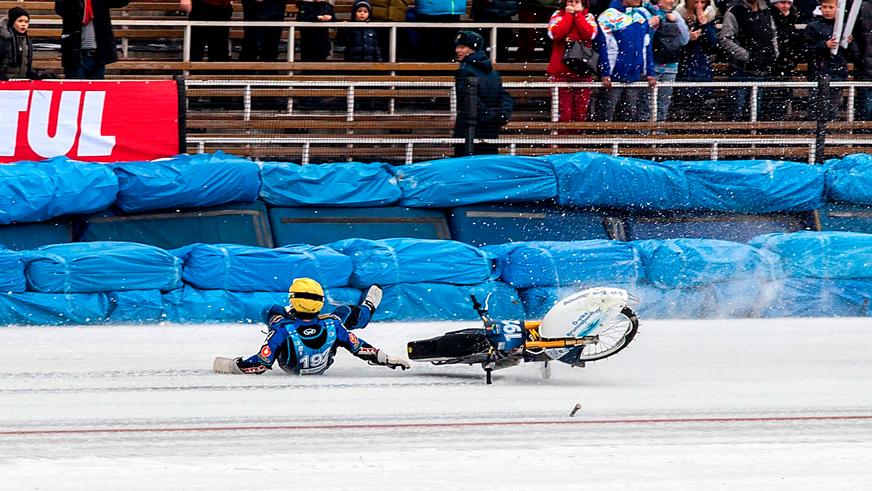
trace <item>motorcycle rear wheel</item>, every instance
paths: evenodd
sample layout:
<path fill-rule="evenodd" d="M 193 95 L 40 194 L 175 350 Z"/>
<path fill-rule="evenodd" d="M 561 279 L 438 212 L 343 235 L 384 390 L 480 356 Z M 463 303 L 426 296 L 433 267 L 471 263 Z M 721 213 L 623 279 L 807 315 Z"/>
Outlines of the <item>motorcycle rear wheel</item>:
<path fill-rule="evenodd" d="M 618 315 L 596 331 L 599 341 L 595 344 L 584 345 L 577 360 L 585 362 L 600 360 L 612 356 L 627 347 L 637 334 L 639 325 L 638 317 L 632 309 L 625 306 Z"/>

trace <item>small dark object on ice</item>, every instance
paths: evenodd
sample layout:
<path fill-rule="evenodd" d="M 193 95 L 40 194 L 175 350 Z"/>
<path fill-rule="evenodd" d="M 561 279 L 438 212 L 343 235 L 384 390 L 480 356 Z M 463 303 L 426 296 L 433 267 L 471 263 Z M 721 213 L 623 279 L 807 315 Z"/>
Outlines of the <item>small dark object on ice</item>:
<path fill-rule="evenodd" d="M 579 403 L 577 403 L 572 410 L 570 414 L 570 417 L 574 417 L 577 412 L 581 409 L 581 404 Z"/>

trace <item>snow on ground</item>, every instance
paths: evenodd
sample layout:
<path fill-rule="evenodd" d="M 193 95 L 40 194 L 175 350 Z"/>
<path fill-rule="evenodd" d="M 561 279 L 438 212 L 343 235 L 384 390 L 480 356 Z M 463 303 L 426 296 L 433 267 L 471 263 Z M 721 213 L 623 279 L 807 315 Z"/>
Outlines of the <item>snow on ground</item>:
<path fill-rule="evenodd" d="M 872 489 L 872 324 L 869 319 L 788 319 L 697 321 L 643 321 L 638 337 L 625 352 L 578 370 L 559 364 L 546 381 L 534 364 L 496 372 L 493 385 L 486 387 L 481 367 L 414 365 L 408 373 L 370 366 L 343 352 L 325 376 L 293 377 L 276 370 L 261 376 L 211 374 L 211 358 L 255 353 L 264 337 L 257 325 L 224 325 L 0 329 L 0 489 L 321 489 L 761 489 Z M 392 353 L 404 355 L 406 341 L 475 325 L 471 323 L 373 324 L 359 335 Z M 583 407 L 574 418 L 568 415 L 577 402 Z"/>

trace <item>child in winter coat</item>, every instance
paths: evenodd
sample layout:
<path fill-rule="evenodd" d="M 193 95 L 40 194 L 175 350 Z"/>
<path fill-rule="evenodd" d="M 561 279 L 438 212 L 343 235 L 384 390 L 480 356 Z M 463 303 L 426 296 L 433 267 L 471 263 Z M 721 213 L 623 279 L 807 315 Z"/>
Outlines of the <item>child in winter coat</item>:
<path fill-rule="evenodd" d="M 853 37 L 849 36 L 850 45 L 848 50 L 839 47 L 840 40 L 836 39 L 833 35 L 837 6 L 837 0 L 821 0 L 820 8 L 821 16 L 815 18 L 808 23 L 804 31 L 806 50 L 810 57 L 808 67 L 808 80 L 815 81 L 827 76 L 834 81 L 843 81 L 847 79 L 849 74 L 846 56 L 854 49 Z M 830 119 L 835 118 L 841 105 L 842 99 L 841 90 L 831 88 L 831 100 L 825 116 Z M 838 48 L 835 55 L 831 53 L 831 48 Z"/>
<path fill-rule="evenodd" d="M 367 27 L 344 28 L 342 31 L 345 42 L 345 52 L 344 57 L 345 61 L 358 61 L 379 62 L 383 61 L 377 35 L 376 29 Z M 365 23 L 370 21 L 372 8 L 368 0 L 357 0 L 353 6 L 351 16 L 351 21 L 358 23 Z"/>
<path fill-rule="evenodd" d="M 31 41 L 27 34 L 30 20 L 30 16 L 26 10 L 20 7 L 15 7 L 9 10 L 7 17 L 0 18 L 0 80 L 17 79 L 26 79 L 35 78 L 32 69 L 33 50 Z"/>
<path fill-rule="evenodd" d="M 593 15 L 589 13 L 585 0 L 565 0 L 563 7 L 552 14 L 548 27 L 548 36 L 553 41 L 550 59 L 547 69 L 549 81 L 562 82 L 573 82 L 578 81 L 589 82 L 593 80 L 593 74 L 580 74 L 573 71 L 562 61 L 567 44 L 573 41 L 579 41 L 590 49 L 597 32 L 597 25 Z M 586 121 L 588 116 L 588 108 L 591 96 L 591 89 L 573 88 L 560 88 L 558 92 L 559 121 Z"/>

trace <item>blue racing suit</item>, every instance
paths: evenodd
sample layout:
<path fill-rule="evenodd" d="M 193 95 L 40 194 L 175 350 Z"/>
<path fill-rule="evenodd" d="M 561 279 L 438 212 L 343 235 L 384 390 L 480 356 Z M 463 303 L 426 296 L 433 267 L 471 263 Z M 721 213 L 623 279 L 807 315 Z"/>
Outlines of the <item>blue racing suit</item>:
<path fill-rule="evenodd" d="M 284 306 L 273 305 L 263 310 L 263 316 L 268 328 L 267 337 L 259 352 L 255 355 L 237 360 L 238 367 L 245 373 L 262 373 L 271 368 L 277 360 L 282 370 L 299 375 L 322 374 L 333 362 L 333 358 L 338 347 L 344 348 L 357 357 L 378 365 L 377 357 L 378 350 L 353 334 L 350 330 L 364 328 L 371 320 L 372 312 L 367 306 L 340 306 L 329 314 L 323 314 L 310 318 L 302 318 Z"/>

